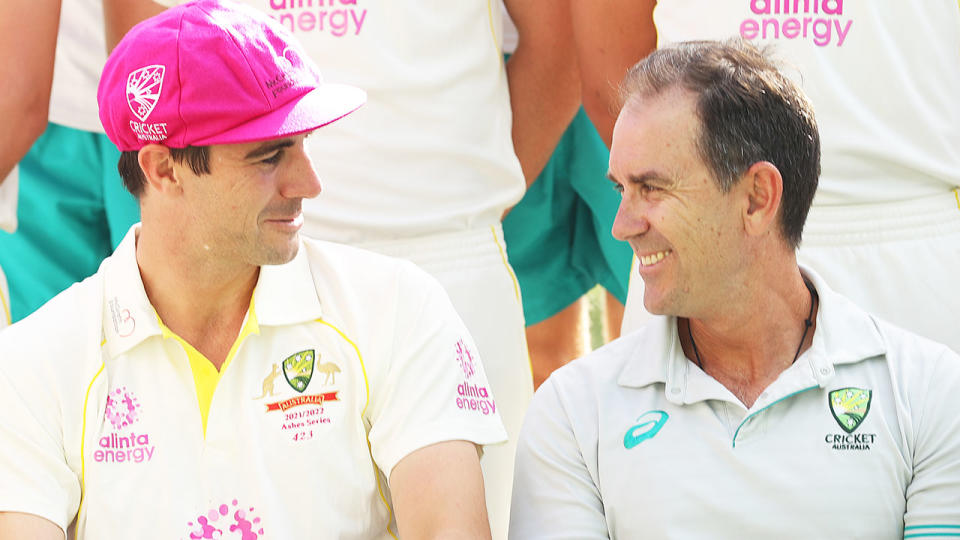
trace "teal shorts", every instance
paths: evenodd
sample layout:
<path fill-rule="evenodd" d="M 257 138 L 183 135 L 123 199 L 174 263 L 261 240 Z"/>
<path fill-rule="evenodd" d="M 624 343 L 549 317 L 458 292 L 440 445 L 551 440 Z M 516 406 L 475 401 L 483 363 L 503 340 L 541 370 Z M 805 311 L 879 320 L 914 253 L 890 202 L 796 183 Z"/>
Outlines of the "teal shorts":
<path fill-rule="evenodd" d="M 505 217 L 503 227 L 509 261 L 514 268 L 521 290 L 526 325 L 538 323 L 556 314 L 599 284 L 622 302 L 626 300 L 632 253 L 629 245 L 612 238 L 611 229 L 620 199 L 606 178 L 609 152 L 582 107 L 562 137 L 546 167 L 521 200 Z"/>
<path fill-rule="evenodd" d="M 0 232 L 0 264 L 8 279 L 12 319 L 16 321 L 27 316 L 60 291 L 95 272 L 103 258 L 111 254 L 131 225 L 140 220 L 137 200 L 127 192 L 117 171 L 119 152 L 106 136 L 49 123 L 46 130 L 20 163 L 20 181 L 17 214 L 19 227 L 15 233 Z"/>

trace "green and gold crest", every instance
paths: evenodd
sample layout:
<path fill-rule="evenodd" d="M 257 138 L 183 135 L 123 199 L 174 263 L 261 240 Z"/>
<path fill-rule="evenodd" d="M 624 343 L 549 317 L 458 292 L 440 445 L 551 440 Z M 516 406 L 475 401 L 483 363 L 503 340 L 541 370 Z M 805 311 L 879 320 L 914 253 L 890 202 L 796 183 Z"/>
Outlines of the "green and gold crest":
<path fill-rule="evenodd" d="M 872 395 L 872 390 L 867 390 L 850 387 L 831 391 L 828 398 L 831 412 L 836 421 L 845 432 L 851 433 L 859 427 L 869 412 Z"/>
<path fill-rule="evenodd" d="M 305 391 L 312 377 L 314 370 L 315 358 L 315 354 L 314 350 L 305 350 L 296 353 L 286 358 L 282 363 L 283 373 L 289 385 L 295 390 L 300 393 Z"/>

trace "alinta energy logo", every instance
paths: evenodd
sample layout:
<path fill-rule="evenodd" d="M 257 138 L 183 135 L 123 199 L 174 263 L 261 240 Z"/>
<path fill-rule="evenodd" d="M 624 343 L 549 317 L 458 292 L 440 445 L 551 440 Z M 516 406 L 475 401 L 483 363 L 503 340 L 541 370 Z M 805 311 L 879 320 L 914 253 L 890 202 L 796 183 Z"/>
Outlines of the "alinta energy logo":
<path fill-rule="evenodd" d="M 869 412 L 872 399 L 872 390 L 863 389 L 852 387 L 847 387 L 828 392 L 828 406 L 833 417 L 844 433 L 828 433 L 825 437 L 825 441 L 834 450 L 869 450 L 875 441 L 876 434 L 860 433 L 854 433 L 861 425 Z"/>
<path fill-rule="evenodd" d="M 168 138 L 167 123 L 145 123 L 158 104 L 162 91 L 165 72 L 165 65 L 150 65 L 135 70 L 128 75 L 126 86 L 126 100 L 131 111 L 140 122 L 130 119 L 129 126 L 139 139 L 154 142 L 162 142 Z"/>
<path fill-rule="evenodd" d="M 463 339 L 459 339 L 454 346 L 455 358 L 464 375 L 464 381 L 457 386 L 457 394 L 456 403 L 457 407 L 463 410 L 477 411 L 484 415 L 496 414 L 496 403 L 486 386 L 469 382 L 477 375 L 478 365 L 474 355 Z"/>
<path fill-rule="evenodd" d="M 110 424 L 114 431 L 99 438 L 99 449 L 94 450 L 93 457 L 95 462 L 102 463 L 141 463 L 152 460 L 155 450 L 155 446 L 151 444 L 149 434 L 142 432 L 138 433 L 131 428 L 140 421 L 141 406 L 134 394 L 125 387 L 121 386 L 114 389 L 108 394 L 104 413 L 104 417 Z"/>
<path fill-rule="evenodd" d="M 362 33 L 368 10 L 362 5 L 364 0 L 269 0 L 270 9 L 274 12 L 273 17 L 293 33 L 304 32 L 327 34 L 339 38 L 347 36 L 358 36 Z"/>
<path fill-rule="evenodd" d="M 742 37 L 749 40 L 757 39 L 770 40 L 808 40 L 820 47 L 835 46 L 841 48 L 849 35 L 854 20 L 844 16 L 843 0 L 741 0 L 749 3 L 749 9 L 753 15 L 746 18 L 740 23 L 739 32 Z"/>
<path fill-rule="evenodd" d="M 629 450 L 650 439 L 656 436 L 668 420 L 669 414 L 661 410 L 653 410 L 645 413 L 638 417 L 635 424 L 628 428 L 624 436 L 623 442 L 625 449 Z"/>

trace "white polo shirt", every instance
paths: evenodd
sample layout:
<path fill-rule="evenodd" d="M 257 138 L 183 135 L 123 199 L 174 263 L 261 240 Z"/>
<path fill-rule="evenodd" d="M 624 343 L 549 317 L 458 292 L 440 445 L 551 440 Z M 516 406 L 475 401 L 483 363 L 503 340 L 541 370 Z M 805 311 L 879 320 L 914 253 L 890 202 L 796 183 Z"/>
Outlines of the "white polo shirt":
<path fill-rule="evenodd" d="M 555 372 L 538 391 L 528 412 L 519 443 L 511 518 L 512 539 L 566 538 L 670 538 L 889 539 L 960 535 L 960 358 L 948 349 L 873 318 L 833 291 L 807 271 L 821 298 L 812 346 L 746 409 L 727 389 L 687 360 L 678 341 L 676 318 L 656 317 L 649 325 Z"/>
<path fill-rule="evenodd" d="M 413 265 L 343 246 L 305 240 L 291 264 L 263 267 L 243 330 L 220 372 L 160 323 L 145 294 L 135 258 L 134 228 L 97 274 L 56 297 L 38 312 L 0 334 L 0 510 L 39 514 L 66 529 L 76 516 L 76 538 L 191 538 L 229 538 L 235 532 L 245 532 L 244 538 L 391 538 L 396 532 L 386 480 L 397 461 L 418 448 L 445 440 L 468 440 L 482 445 L 506 438 L 475 347 L 440 286 Z"/>

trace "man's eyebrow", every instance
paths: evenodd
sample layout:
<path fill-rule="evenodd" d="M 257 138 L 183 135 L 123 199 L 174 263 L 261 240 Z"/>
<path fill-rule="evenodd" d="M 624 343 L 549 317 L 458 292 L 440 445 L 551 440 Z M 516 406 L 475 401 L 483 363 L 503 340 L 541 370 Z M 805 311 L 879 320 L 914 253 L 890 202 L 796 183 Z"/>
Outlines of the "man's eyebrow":
<path fill-rule="evenodd" d="M 247 153 L 244 157 L 245 160 L 250 160 L 265 156 L 270 154 L 277 150 L 293 146 L 295 142 L 291 139 L 283 139 L 279 140 L 266 142 Z"/>
<path fill-rule="evenodd" d="M 656 171 L 647 171 L 640 174 L 632 174 L 628 175 L 627 180 L 631 183 L 659 182 L 660 183 L 669 182 L 669 179 L 664 175 Z M 616 178 L 612 172 L 608 172 L 606 176 L 611 181 L 615 183 L 620 183 Z"/>

